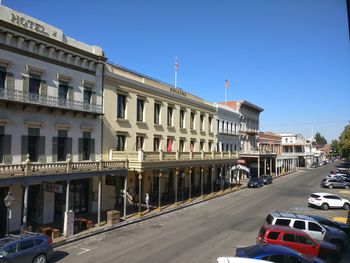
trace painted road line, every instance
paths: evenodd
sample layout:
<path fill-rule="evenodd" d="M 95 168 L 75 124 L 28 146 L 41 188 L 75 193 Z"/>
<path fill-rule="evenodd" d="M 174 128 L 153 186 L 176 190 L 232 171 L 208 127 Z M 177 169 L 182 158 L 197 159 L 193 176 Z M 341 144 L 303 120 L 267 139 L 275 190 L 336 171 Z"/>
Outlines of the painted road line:
<path fill-rule="evenodd" d="M 85 253 L 90 251 L 92 249 L 83 248 L 81 248 L 79 249 L 84 250 L 76 254 L 77 255 L 81 255 Z"/>
<path fill-rule="evenodd" d="M 333 217 L 333 221 L 342 222 L 343 223 L 347 223 L 348 218 L 344 217 Z"/>

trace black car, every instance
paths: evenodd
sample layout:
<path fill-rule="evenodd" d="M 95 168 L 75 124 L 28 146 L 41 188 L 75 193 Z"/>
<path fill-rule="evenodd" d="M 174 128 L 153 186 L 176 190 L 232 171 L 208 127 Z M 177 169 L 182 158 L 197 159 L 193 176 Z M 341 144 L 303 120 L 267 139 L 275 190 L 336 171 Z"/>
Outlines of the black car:
<path fill-rule="evenodd" d="M 339 222 L 333 221 L 330 220 L 324 217 L 316 215 L 307 215 L 312 218 L 321 224 L 324 225 L 330 226 L 338 229 L 344 231 L 350 238 L 350 226 L 347 224 Z"/>
<path fill-rule="evenodd" d="M 273 181 L 273 179 L 271 175 L 264 175 L 260 178 L 262 178 L 264 184 L 271 184 Z"/>
<path fill-rule="evenodd" d="M 258 188 L 264 186 L 264 183 L 262 179 L 257 177 L 251 177 L 248 182 L 247 184 L 248 188 Z"/>
<path fill-rule="evenodd" d="M 0 263 L 15 263 L 28 263 L 26 262 L 35 263 L 46 263 L 52 256 L 53 252 L 52 243 L 52 239 L 44 235 L 38 234 L 32 233 L 34 234 L 12 235 L 0 239 Z"/>

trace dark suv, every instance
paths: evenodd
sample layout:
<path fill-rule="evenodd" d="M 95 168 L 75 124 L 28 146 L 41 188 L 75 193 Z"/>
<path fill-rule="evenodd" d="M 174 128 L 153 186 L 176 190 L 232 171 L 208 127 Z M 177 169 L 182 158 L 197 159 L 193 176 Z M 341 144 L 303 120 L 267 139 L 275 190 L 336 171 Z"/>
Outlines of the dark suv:
<path fill-rule="evenodd" d="M 53 253 L 52 243 L 52 239 L 44 235 L 37 234 L 33 234 L 13 235 L 0 239 L 0 263 L 8 263 L 12 262 L 19 263 L 28 263 L 26 262 L 35 263 L 44 263 L 48 261 L 51 257 Z"/>

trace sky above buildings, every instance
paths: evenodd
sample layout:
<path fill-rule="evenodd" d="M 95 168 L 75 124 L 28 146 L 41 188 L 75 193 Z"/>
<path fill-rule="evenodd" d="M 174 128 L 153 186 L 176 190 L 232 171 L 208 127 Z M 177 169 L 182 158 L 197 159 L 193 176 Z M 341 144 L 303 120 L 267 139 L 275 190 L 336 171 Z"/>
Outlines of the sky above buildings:
<path fill-rule="evenodd" d="M 350 123 L 350 50 L 349 33 L 345 0 L 179 0 L 175 1 L 157 0 L 108 0 L 98 1 L 86 0 L 82 1 L 2 0 L 2 4 L 62 29 L 67 36 L 89 44 L 94 44 L 102 47 L 108 60 L 170 84 L 174 84 L 174 62 L 177 55 L 179 64 L 177 86 L 210 102 L 221 102 L 225 100 L 225 78 L 231 82 L 227 92 L 227 100 L 247 100 L 264 109 L 260 116 L 260 130 L 287 133 L 300 133 L 307 138 L 319 131 L 329 142 L 338 138 L 345 126 Z"/>

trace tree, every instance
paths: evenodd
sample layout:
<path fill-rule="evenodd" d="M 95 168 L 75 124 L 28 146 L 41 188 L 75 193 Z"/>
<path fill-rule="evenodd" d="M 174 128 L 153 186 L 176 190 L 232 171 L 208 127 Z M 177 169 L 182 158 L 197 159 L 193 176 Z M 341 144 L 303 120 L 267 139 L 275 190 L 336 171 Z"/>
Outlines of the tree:
<path fill-rule="evenodd" d="M 339 149 L 342 157 L 349 159 L 350 159 L 350 125 L 346 125 L 348 126 L 345 126 L 344 130 L 341 134 L 339 138 Z"/>
<path fill-rule="evenodd" d="M 316 146 L 317 144 L 319 147 L 323 147 L 326 143 L 327 145 L 327 140 L 322 136 L 321 135 L 318 131 L 315 135 Z"/>
<path fill-rule="evenodd" d="M 330 146 L 332 151 L 331 155 L 333 156 L 337 156 L 338 155 L 340 151 L 339 150 L 339 141 L 337 140 L 332 140 L 331 144 Z"/>

